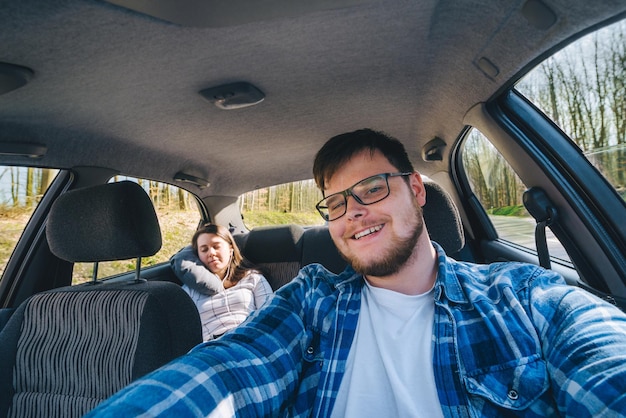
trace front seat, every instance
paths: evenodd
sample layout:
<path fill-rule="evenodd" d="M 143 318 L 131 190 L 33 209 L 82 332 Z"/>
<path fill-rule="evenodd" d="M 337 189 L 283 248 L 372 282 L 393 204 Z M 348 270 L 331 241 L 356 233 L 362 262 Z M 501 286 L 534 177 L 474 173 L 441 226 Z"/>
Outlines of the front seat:
<path fill-rule="evenodd" d="M 135 280 L 108 284 L 94 283 L 60 288 L 33 295 L 19 306 L 0 334 L 0 417 L 80 417 L 129 383 L 188 351 L 202 340 L 200 319 L 194 303 L 178 285 L 168 282 L 148 282 L 139 278 L 138 273 Z M 71 191 L 59 197 L 51 209 L 46 232 L 51 251 L 58 257 L 71 262 L 94 262 L 145 257 L 155 253 L 161 248 L 161 233 L 152 202 L 140 186 L 132 182 L 119 182 Z"/>

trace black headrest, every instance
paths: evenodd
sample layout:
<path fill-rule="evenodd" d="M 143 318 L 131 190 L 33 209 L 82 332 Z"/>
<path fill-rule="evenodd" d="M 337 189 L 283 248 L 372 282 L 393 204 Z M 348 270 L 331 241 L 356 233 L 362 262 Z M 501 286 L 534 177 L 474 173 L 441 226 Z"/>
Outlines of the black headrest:
<path fill-rule="evenodd" d="M 295 261 L 300 262 L 302 254 L 302 237 L 304 230 L 300 225 L 285 225 L 253 228 L 249 233 L 245 244 L 244 255 L 251 261 L 255 263 L 265 263 L 286 262 Z"/>
<path fill-rule="evenodd" d="M 161 247 L 162 241 L 160 228 L 152 202 L 143 188 L 136 183 L 128 181 L 124 181 L 73 190 L 62 195 L 52 205 L 46 228 L 47 239 L 51 250 L 57 257 L 72 262 L 87 262 L 121 260 L 154 255 Z"/>
<path fill-rule="evenodd" d="M 439 185 L 433 182 L 425 181 L 424 184 L 426 191 L 426 203 L 423 208 L 424 219 L 431 239 L 441 245 L 447 254 L 453 254 L 461 250 L 464 245 L 464 233 L 458 210 L 448 193 Z"/>

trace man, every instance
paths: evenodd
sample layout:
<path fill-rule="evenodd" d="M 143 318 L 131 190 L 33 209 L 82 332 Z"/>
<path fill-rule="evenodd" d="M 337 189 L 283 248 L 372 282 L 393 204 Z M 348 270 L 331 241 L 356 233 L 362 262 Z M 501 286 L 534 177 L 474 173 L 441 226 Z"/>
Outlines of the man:
<path fill-rule="evenodd" d="M 94 411 L 94 416 L 169 415 L 329 417 L 380 416 L 466 417 L 491 416 L 617 416 L 626 411 L 626 318 L 618 309 L 581 290 L 568 285 L 555 273 L 530 264 L 510 263 L 479 265 L 458 262 L 446 257 L 441 248 L 429 240 L 420 209 L 427 199 L 420 175 L 415 172 L 401 143 L 379 132 L 363 130 L 332 137 L 317 154 L 313 174 L 325 197 L 316 207 L 328 222 L 333 241 L 351 266 L 338 276 L 317 265 L 304 267 L 294 281 L 276 292 L 268 305 L 251 316 L 247 322 L 217 341 L 206 343 L 121 391 Z"/>

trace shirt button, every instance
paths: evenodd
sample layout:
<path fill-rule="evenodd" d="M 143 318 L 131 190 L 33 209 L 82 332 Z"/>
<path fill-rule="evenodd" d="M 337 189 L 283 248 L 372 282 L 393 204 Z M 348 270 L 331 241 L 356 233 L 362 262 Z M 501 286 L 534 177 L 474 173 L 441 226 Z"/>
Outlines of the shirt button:
<path fill-rule="evenodd" d="M 306 351 L 308 353 L 306 354 L 312 355 L 314 352 L 314 348 L 311 346 L 309 346 Z"/>
<path fill-rule="evenodd" d="M 519 397 L 519 395 L 517 391 L 513 389 L 512 389 L 508 391 L 507 395 L 509 399 L 514 401 L 518 399 Z"/>

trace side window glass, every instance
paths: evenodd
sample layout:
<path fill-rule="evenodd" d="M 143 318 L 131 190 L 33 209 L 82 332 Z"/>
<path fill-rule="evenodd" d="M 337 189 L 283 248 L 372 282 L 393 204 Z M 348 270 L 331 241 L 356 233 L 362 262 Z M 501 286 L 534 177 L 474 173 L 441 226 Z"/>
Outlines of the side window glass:
<path fill-rule="evenodd" d="M 188 192 L 175 186 L 147 180 L 118 176 L 111 180 L 111 182 L 126 180 L 134 181 L 141 185 L 151 197 L 160 225 L 163 243 L 159 252 L 153 256 L 142 258 L 140 265 L 144 268 L 168 261 L 171 256 L 183 247 L 189 244 L 192 236 L 201 221 L 201 214 L 195 198 Z M 119 261 L 103 262 L 98 264 L 97 275 L 99 279 L 134 271 L 136 266 L 136 259 Z M 93 280 L 94 263 L 75 263 L 73 273 L 73 285 Z"/>
<path fill-rule="evenodd" d="M 58 173 L 58 170 L 11 166 L 0 166 L 0 274 L 4 273 L 5 267 L 25 227 L 44 194 Z"/>
<path fill-rule="evenodd" d="M 463 144 L 462 161 L 473 192 L 482 205 L 498 234 L 499 238 L 536 252 L 535 235 L 535 220 L 525 209 L 522 198 L 524 192 L 527 188 L 522 182 L 504 158 L 480 131 L 473 128 Z M 568 255 L 556 237 L 547 228 L 546 233 L 549 251 L 552 258 L 556 258 L 566 261 L 570 261 Z"/>
<path fill-rule="evenodd" d="M 244 223 L 248 229 L 260 226 L 287 224 L 296 224 L 304 226 L 323 225 L 324 221 L 315 208 L 315 206 L 323 197 L 321 193 L 313 180 L 309 179 L 255 190 L 244 194 L 239 197 L 239 205 L 243 218 Z"/>
<path fill-rule="evenodd" d="M 626 22 L 622 20 L 580 39 L 552 56 L 530 72 L 516 85 L 516 89 L 537 106 L 577 144 L 588 159 L 618 191 L 622 198 L 626 197 Z"/>

